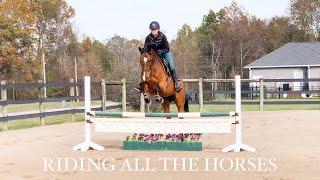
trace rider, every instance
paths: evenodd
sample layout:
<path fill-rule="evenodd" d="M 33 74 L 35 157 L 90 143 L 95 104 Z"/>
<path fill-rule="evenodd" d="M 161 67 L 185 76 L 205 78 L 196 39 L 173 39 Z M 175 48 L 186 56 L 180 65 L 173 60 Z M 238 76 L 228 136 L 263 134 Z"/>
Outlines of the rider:
<path fill-rule="evenodd" d="M 159 56 L 163 58 L 168 62 L 170 71 L 171 74 L 174 82 L 175 89 L 178 93 L 181 89 L 181 88 L 178 83 L 178 76 L 176 72 L 174 63 L 172 55 L 170 51 L 169 44 L 166 37 L 160 30 L 160 26 L 158 22 L 154 21 L 150 23 L 149 28 L 151 32 L 146 38 L 144 48 L 147 49 L 153 49 L 158 55 Z"/>

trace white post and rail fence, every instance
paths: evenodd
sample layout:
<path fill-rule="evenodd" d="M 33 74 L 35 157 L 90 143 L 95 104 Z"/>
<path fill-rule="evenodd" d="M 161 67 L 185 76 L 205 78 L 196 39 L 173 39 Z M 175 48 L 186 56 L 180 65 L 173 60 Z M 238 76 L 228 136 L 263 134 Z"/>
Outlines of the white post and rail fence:
<path fill-rule="evenodd" d="M 1 80 L 0 89 L 1 96 L 0 103 L 0 126 L 1 130 L 8 130 L 8 121 L 32 118 L 39 118 L 39 125 L 45 125 L 45 117 L 66 114 L 71 114 L 71 121 L 75 123 L 75 113 L 81 113 L 85 109 L 82 107 L 76 107 L 75 101 L 84 100 L 83 94 L 76 96 L 83 88 L 83 82 L 76 82 L 71 78 L 69 82 L 61 83 L 41 83 L 43 82 L 25 84 L 13 83 L 9 83 L 5 80 Z M 313 104 L 320 105 L 320 101 L 315 99 L 313 100 L 306 99 L 274 101 L 266 100 L 267 95 L 272 94 L 280 97 L 289 94 L 295 95 L 312 94 L 319 97 L 320 95 L 320 79 L 242 79 L 241 82 L 244 89 L 242 92 L 242 96 L 246 96 L 249 100 L 243 100 L 243 104 L 258 105 L 260 111 L 264 110 L 264 106 L 267 104 L 273 105 L 282 104 Z M 126 112 L 131 105 L 136 103 L 129 103 L 130 99 L 128 96 L 135 96 L 141 113 L 146 111 L 143 96 L 136 92 L 132 93 L 133 89 L 127 87 L 137 84 L 123 79 L 120 81 L 110 81 L 102 80 L 99 82 L 92 82 L 92 88 L 101 90 L 94 95 L 93 100 L 101 101 L 99 105 L 95 106 L 94 109 L 99 110 L 104 110 L 116 108 L 121 108 L 123 112 Z M 188 84 L 192 84 L 197 86 L 197 99 L 195 103 L 198 104 L 200 113 L 202 111 L 205 104 L 211 104 L 215 105 L 228 104 L 232 105 L 234 101 L 228 99 L 234 99 L 234 86 L 227 86 L 232 90 L 212 90 L 209 86 L 213 84 L 221 84 L 225 85 L 229 83 L 234 83 L 234 79 L 200 79 L 184 79 L 183 81 Z M 319 84 L 315 86 L 308 86 L 308 89 L 301 88 L 300 91 L 277 89 L 270 90 L 265 87 L 267 83 L 276 83 L 278 82 L 283 82 L 290 83 L 299 82 L 303 84 Z M 18 113 L 20 112 L 8 112 L 8 106 L 20 104 L 33 104 L 38 103 L 38 108 L 28 112 Z M 46 98 L 44 90 L 50 88 L 63 88 L 68 89 L 69 94 L 62 97 L 52 97 L 48 93 Z M 51 102 L 67 102 L 71 104 L 69 108 L 63 108 L 51 110 L 46 108 L 46 104 Z M 38 94 L 35 99 L 19 99 L 19 95 L 15 95 L 20 91 L 27 91 L 32 90 Z M 227 96 L 226 100 L 220 101 L 215 100 L 207 102 L 208 94 L 221 94 Z M 117 90 L 117 94 L 110 95 L 106 87 L 119 86 L 122 88 Z M 112 98 L 117 98 L 117 105 L 108 105 Z M 251 100 L 256 96 L 259 100 Z M 255 86 L 250 86 L 255 83 Z M 223 89 L 223 86 L 218 86 Z"/>

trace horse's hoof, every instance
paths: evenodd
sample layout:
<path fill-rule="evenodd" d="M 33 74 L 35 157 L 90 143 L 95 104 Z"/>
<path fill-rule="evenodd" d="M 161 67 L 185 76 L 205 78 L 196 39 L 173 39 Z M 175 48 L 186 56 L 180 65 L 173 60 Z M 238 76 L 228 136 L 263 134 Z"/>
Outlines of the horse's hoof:
<path fill-rule="evenodd" d="M 155 99 L 157 103 L 162 104 L 164 101 L 165 100 L 161 97 L 159 97 Z"/>
<path fill-rule="evenodd" d="M 161 105 L 164 101 L 164 100 L 161 96 L 160 103 Z"/>
<path fill-rule="evenodd" d="M 148 98 L 144 99 L 145 103 L 149 106 L 151 105 L 151 99 L 146 99 Z"/>

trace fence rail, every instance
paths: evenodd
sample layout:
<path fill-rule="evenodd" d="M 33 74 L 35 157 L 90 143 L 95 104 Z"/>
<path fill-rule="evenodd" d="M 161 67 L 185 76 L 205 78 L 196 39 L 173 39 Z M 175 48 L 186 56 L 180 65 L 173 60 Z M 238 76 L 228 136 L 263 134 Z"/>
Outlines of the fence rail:
<path fill-rule="evenodd" d="M 45 83 L 11 84 L 7 84 L 6 81 L 1 81 L 0 88 L 1 95 L 0 106 L 2 107 L 0 121 L 3 125 L 3 129 L 7 129 L 7 122 L 11 120 L 15 120 L 40 117 L 40 125 L 45 125 L 45 117 L 66 114 L 71 114 L 72 120 L 75 123 L 75 113 L 83 112 L 83 108 L 75 107 L 75 102 L 84 99 L 84 97 L 75 92 L 80 88 L 83 88 L 83 83 L 79 82 L 75 82 L 70 78 L 70 82 L 52 83 Z M 320 87 L 313 87 L 307 90 L 303 90 L 295 91 L 291 90 L 287 91 L 282 89 L 269 89 L 264 87 L 265 83 L 276 82 L 283 82 L 287 83 L 292 82 L 300 82 L 304 83 L 315 82 L 320 82 L 319 78 L 315 79 L 242 79 L 242 96 L 253 97 L 258 97 L 258 100 L 244 100 L 242 104 L 251 104 L 258 105 L 261 112 L 265 104 L 271 104 L 275 105 L 282 104 L 320 104 L 320 101 L 268 101 L 264 100 L 266 96 L 275 94 L 279 96 L 294 94 L 316 94 L 320 97 Z M 122 108 L 123 111 L 127 111 L 127 107 L 135 106 L 139 106 L 141 112 L 145 112 L 145 106 L 143 96 L 136 92 L 131 91 L 127 91 L 128 87 L 136 85 L 136 82 L 129 82 L 124 79 L 120 81 L 109 81 L 101 80 L 101 82 L 92 82 L 91 84 L 92 88 L 99 89 L 100 93 L 93 95 L 92 100 L 101 100 L 101 105 L 94 107 L 94 110 L 104 110 L 118 108 Z M 188 84 L 196 84 L 198 90 L 197 93 L 197 98 L 195 102 L 191 102 L 191 104 L 199 104 L 199 110 L 202 111 L 204 104 L 234 104 L 234 101 L 227 100 L 211 101 L 204 100 L 204 97 L 208 95 L 219 94 L 225 94 L 233 96 L 235 91 L 231 89 L 227 90 L 221 90 L 213 88 L 209 90 L 203 87 L 207 84 L 212 84 L 212 88 L 214 83 L 234 83 L 234 79 L 200 79 L 184 79 L 183 81 Z M 12 89 L 17 90 L 28 90 L 32 89 L 37 90 L 37 98 L 33 99 L 28 99 L 14 100 L 8 99 L 7 91 Z M 31 103 L 39 103 L 39 111 L 23 113 L 8 113 L 7 109 L 8 105 L 27 104 Z M 44 92 L 44 88 L 69 88 L 69 95 L 61 97 L 48 97 Z M 53 102 L 60 102 L 65 101 L 71 102 L 71 107 L 66 109 L 45 110 L 44 103 Z M 121 102 L 117 105 L 106 106 L 107 99 L 114 98 L 116 97 L 121 97 Z M 120 92 L 115 93 L 105 90 L 110 86 L 117 86 L 121 87 Z M 136 97 L 137 101 L 132 103 L 128 103 L 127 100 L 132 97 Z M 250 87 L 250 83 L 257 83 L 260 87 Z"/>

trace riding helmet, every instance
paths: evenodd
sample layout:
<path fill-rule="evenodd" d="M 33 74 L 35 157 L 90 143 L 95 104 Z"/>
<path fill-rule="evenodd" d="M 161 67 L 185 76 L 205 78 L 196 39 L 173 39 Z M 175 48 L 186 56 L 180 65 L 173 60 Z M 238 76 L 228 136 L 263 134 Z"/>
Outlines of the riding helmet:
<path fill-rule="evenodd" d="M 151 30 L 155 30 L 160 29 L 160 26 L 158 22 L 156 21 L 154 21 L 150 23 L 149 28 Z"/>

